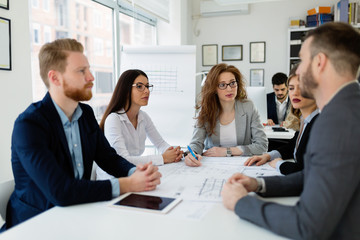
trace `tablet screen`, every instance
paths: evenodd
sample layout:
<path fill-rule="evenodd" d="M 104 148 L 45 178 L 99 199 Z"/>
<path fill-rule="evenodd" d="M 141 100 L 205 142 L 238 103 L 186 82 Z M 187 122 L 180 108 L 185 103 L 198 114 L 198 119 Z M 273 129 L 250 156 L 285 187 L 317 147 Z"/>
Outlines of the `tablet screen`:
<path fill-rule="evenodd" d="M 119 206 L 124 206 L 138 208 L 149 209 L 147 210 L 163 211 L 169 206 L 176 202 L 177 199 L 173 198 L 163 197 L 154 196 L 146 195 L 131 193 L 113 204 Z"/>

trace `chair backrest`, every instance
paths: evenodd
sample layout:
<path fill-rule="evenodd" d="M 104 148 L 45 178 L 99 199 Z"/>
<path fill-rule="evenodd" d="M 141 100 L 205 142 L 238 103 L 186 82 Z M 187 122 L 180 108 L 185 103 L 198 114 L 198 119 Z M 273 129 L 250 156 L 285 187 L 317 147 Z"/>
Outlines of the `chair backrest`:
<path fill-rule="evenodd" d="M 14 180 L 10 180 L 5 182 L 0 183 L 0 214 L 3 219 L 6 220 L 6 210 L 9 199 L 14 189 L 15 184 Z"/>
<path fill-rule="evenodd" d="M 94 160 L 91 173 L 90 181 L 91 180 L 95 181 L 96 179 L 96 170 L 98 166 Z"/>

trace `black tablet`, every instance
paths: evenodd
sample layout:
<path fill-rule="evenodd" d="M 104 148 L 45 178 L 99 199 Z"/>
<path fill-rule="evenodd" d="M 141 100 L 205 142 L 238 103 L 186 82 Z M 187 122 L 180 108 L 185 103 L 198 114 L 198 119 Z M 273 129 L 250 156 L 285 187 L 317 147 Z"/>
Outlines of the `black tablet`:
<path fill-rule="evenodd" d="M 179 198 L 173 198 L 163 197 L 133 193 L 126 193 L 118 198 L 115 203 L 112 203 L 112 206 L 117 207 L 122 207 L 130 209 L 150 211 L 153 212 L 162 213 L 164 214 L 168 212 L 180 202 L 182 200 Z"/>
<path fill-rule="evenodd" d="M 272 127 L 273 131 L 276 132 L 288 132 L 288 130 L 282 127 Z"/>

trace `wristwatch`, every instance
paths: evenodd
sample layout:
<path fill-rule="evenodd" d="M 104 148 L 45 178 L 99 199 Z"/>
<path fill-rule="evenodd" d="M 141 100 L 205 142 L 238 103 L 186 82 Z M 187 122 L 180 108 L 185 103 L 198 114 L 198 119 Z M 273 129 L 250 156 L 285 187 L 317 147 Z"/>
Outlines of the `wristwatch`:
<path fill-rule="evenodd" d="M 230 148 L 229 147 L 227 148 L 226 157 L 231 157 L 232 156 L 232 152 Z"/>
<path fill-rule="evenodd" d="M 256 190 L 254 191 L 257 193 L 263 193 L 265 192 L 264 185 L 265 183 L 263 178 L 255 178 L 256 182 L 257 180 L 257 185 L 258 185 Z"/>

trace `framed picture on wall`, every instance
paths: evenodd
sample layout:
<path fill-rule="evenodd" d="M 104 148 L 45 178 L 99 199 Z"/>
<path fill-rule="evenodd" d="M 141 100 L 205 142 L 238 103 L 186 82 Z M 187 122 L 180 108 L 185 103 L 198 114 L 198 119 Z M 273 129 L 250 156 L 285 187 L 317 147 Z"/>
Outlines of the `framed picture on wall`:
<path fill-rule="evenodd" d="M 222 61 L 241 61 L 243 56 L 242 52 L 242 45 L 223 45 L 222 48 Z"/>
<path fill-rule="evenodd" d="M 264 69 L 250 69 L 250 86 L 264 86 Z"/>
<path fill-rule="evenodd" d="M 266 43 L 264 42 L 250 42 L 250 63 L 265 63 L 265 57 L 266 47 Z"/>
<path fill-rule="evenodd" d="M 9 0 L 0 0 L 0 8 L 3 8 L 9 10 Z"/>
<path fill-rule="evenodd" d="M 10 19 L 8 19 L 0 17 L 0 54 L 0 70 L 11 70 L 11 30 Z"/>
<path fill-rule="evenodd" d="M 202 45 L 202 65 L 205 66 L 213 66 L 217 64 L 218 62 L 218 45 L 216 44 L 212 44 L 210 45 Z"/>

